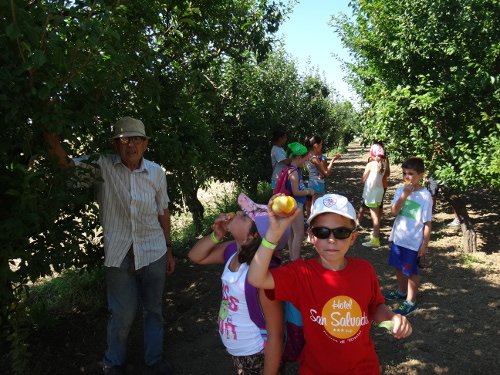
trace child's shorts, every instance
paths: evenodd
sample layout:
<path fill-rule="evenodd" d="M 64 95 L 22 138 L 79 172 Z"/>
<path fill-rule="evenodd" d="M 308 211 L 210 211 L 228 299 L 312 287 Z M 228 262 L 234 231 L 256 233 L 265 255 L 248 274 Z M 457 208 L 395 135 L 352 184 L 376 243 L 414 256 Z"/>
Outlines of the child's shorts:
<path fill-rule="evenodd" d="M 233 363 L 237 370 L 237 375 L 260 375 L 263 373 L 264 363 L 264 355 L 262 352 L 253 355 L 243 356 L 232 356 Z"/>
<path fill-rule="evenodd" d="M 321 194 L 325 193 L 325 184 L 326 183 L 315 180 L 309 180 L 308 184 L 308 188 L 312 188 L 316 193 Z"/>
<path fill-rule="evenodd" d="M 361 198 L 361 205 L 366 208 L 375 208 L 379 207 L 381 208 L 383 207 L 383 203 L 387 189 L 385 187 L 384 190 L 382 197 L 382 200 L 379 202 L 367 204 L 366 203 L 364 199 L 365 198 Z"/>
<path fill-rule="evenodd" d="M 409 277 L 412 275 L 419 275 L 417 261 L 418 252 L 410 249 L 399 246 L 391 242 L 390 245 L 390 251 L 388 263 L 390 265 L 401 271 L 405 276 Z"/>

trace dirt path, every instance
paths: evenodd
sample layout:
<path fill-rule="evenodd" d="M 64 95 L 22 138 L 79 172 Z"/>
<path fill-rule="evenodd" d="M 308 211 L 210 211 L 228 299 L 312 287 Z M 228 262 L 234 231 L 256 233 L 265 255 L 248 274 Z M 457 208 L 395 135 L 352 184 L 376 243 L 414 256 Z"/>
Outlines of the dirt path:
<path fill-rule="evenodd" d="M 478 247 L 481 251 L 467 258 L 459 251 L 461 238 L 459 231 L 445 226 L 453 217 L 442 204 L 438 204 L 430 247 L 430 266 L 423 274 L 423 284 L 418 299 L 419 309 L 409 317 L 414 327 L 414 334 L 406 340 L 396 341 L 390 335 L 374 329 L 373 334 L 384 374 L 485 374 L 500 373 L 500 291 L 498 231 L 498 195 L 478 193 L 470 198 L 472 216 L 479 231 Z M 220 299 L 220 266 L 196 266 L 183 259 L 179 259 L 175 275 L 167 281 L 166 334 L 167 357 L 176 369 L 176 374 L 211 375 L 224 375 L 235 373 L 231 361 L 218 336 L 217 316 Z M 98 374 L 100 358 L 105 344 L 105 310 L 102 316 L 71 320 L 50 355 L 41 353 L 39 372 L 49 374 Z M 388 253 L 387 240 L 392 222 L 389 216 L 388 204 L 400 179 L 400 169 L 392 165 L 391 184 L 386 199 L 386 215 L 383 220 L 382 239 L 384 245 L 376 249 L 363 248 L 360 244 L 370 229 L 363 229 L 357 243 L 350 251 L 350 255 L 368 259 L 376 268 L 383 290 L 395 287 L 393 271 L 386 263 Z M 329 182 L 329 190 L 346 195 L 358 208 L 362 190 L 360 179 L 368 155 L 358 146 L 353 146 L 336 164 L 336 168 Z M 127 374 L 146 374 L 142 364 L 142 331 L 137 323 L 132 333 Z M 313 255 L 311 247 L 306 245 L 303 255 L 308 257 Z M 367 215 L 361 224 L 366 227 L 370 222 Z M 287 374 L 295 373 L 289 367 Z"/>

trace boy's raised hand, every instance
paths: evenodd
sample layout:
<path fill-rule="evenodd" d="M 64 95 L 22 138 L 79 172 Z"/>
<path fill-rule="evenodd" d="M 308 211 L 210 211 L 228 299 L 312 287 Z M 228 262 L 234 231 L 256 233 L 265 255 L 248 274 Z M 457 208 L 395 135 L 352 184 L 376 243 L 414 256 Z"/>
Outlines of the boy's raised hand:
<path fill-rule="evenodd" d="M 415 186 L 413 184 L 409 183 L 410 184 L 405 184 L 403 188 L 403 194 L 405 194 L 405 196 L 409 196 L 414 190 L 415 192 Z"/>
<path fill-rule="evenodd" d="M 276 198 L 280 196 L 284 196 L 284 194 L 276 194 L 271 197 L 269 201 L 267 209 L 269 216 L 269 227 L 267 231 L 266 238 L 269 241 L 274 242 L 278 242 L 282 235 L 295 219 L 302 211 L 297 209 L 290 215 L 285 217 L 277 215 L 274 211 L 272 207 L 273 203 Z"/>

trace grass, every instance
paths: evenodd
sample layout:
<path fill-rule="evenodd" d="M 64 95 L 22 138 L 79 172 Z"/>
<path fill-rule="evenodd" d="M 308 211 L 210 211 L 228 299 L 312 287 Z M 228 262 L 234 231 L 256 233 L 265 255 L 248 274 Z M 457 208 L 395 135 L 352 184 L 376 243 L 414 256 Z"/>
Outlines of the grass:
<path fill-rule="evenodd" d="M 73 269 L 65 270 L 59 276 L 38 282 L 30 288 L 25 301 L 27 308 L 27 315 L 30 325 L 36 330 L 42 327 L 45 329 L 49 328 L 56 323 L 59 316 L 77 313 L 93 314 L 104 307 L 104 270 L 103 266 L 80 270 Z"/>
<path fill-rule="evenodd" d="M 476 263 L 477 264 L 485 264 L 486 262 L 477 258 L 472 255 L 468 254 L 464 254 L 463 257 L 463 262 L 464 266 L 468 266 L 468 267 L 472 266 Z"/>

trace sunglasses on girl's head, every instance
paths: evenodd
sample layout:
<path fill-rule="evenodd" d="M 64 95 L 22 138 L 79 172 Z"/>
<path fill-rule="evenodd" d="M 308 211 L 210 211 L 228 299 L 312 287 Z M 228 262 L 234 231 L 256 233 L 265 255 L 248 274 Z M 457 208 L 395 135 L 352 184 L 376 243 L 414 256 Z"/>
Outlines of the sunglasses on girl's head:
<path fill-rule="evenodd" d="M 330 237 L 330 233 L 333 234 L 334 238 L 339 239 L 347 239 L 351 234 L 354 230 L 354 228 L 343 227 L 339 227 L 331 229 L 326 227 L 313 227 L 311 230 L 314 236 L 320 239 L 327 239 Z"/>

